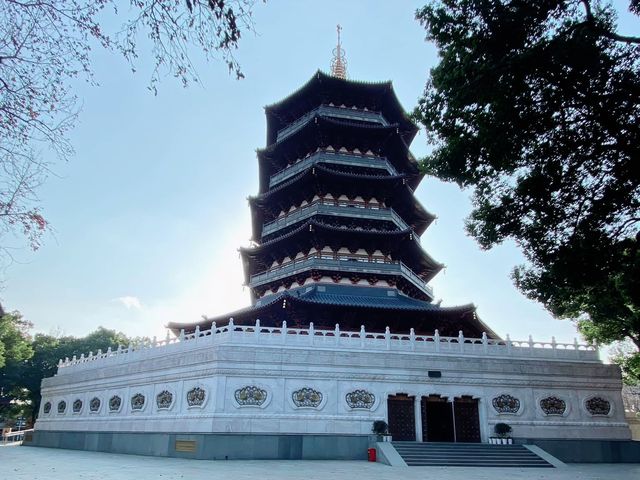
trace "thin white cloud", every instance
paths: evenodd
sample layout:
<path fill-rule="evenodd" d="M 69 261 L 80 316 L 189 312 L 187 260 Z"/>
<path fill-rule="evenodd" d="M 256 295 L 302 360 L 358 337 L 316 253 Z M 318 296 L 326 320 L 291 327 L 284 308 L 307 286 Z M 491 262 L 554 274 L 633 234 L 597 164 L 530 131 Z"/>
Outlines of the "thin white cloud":
<path fill-rule="evenodd" d="M 112 301 L 118 302 L 122 304 L 126 308 L 130 310 L 133 309 L 138 310 L 142 310 L 142 304 L 139 298 L 134 296 L 124 296 L 118 297 L 113 299 Z"/>

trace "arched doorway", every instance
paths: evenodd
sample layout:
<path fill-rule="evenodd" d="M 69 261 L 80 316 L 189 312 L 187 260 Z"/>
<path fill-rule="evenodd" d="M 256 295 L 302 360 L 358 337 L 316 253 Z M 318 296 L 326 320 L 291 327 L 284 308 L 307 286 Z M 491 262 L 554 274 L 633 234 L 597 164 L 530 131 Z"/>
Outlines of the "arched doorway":
<path fill-rule="evenodd" d="M 423 441 L 430 442 L 455 442 L 455 433 L 453 419 L 453 405 L 447 398 L 439 395 L 430 395 L 428 396 L 423 396 L 421 400 L 422 430 Z"/>
<path fill-rule="evenodd" d="M 414 402 L 415 398 L 406 394 L 398 394 L 394 395 L 390 395 L 387 400 L 389 433 L 394 441 L 416 441 L 415 428 L 415 419 Z"/>

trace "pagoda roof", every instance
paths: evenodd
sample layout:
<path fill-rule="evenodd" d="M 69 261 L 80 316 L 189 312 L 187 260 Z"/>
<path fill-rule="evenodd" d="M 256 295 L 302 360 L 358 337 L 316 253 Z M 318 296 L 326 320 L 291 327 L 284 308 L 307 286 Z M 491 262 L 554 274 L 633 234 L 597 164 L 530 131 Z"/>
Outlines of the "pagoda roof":
<path fill-rule="evenodd" d="M 336 149 L 343 147 L 353 150 L 357 148 L 361 151 L 371 150 L 381 156 L 385 156 L 392 165 L 401 173 L 407 174 L 412 188 L 416 188 L 424 176 L 420 171 L 417 162 L 411 153 L 407 144 L 398 134 L 398 125 L 363 125 L 345 120 L 338 120 L 317 115 L 297 131 L 279 142 L 274 143 L 263 149 L 258 149 L 257 154 L 259 165 L 259 192 L 264 192 L 268 189 L 270 176 L 318 149 L 331 146 Z"/>
<path fill-rule="evenodd" d="M 402 136 L 407 143 L 411 143 L 419 128 L 411 120 L 397 98 L 391 81 L 379 82 L 364 82 L 338 78 L 318 70 L 306 84 L 282 100 L 265 107 L 265 111 L 267 118 L 267 143 L 273 143 L 279 130 L 293 121 L 322 104 L 332 103 L 338 105 L 343 104 L 380 112 L 391 123 L 397 123 Z"/>
<path fill-rule="evenodd" d="M 261 238 L 263 225 L 265 221 L 265 213 L 269 213 L 275 218 L 281 210 L 288 211 L 291 206 L 298 205 L 304 200 L 310 202 L 315 194 L 330 193 L 336 198 L 342 195 L 374 198 L 394 209 L 420 236 L 436 216 L 427 211 L 415 197 L 409 186 L 405 184 L 406 175 L 376 175 L 341 172 L 321 165 L 314 165 L 265 193 L 249 198 L 252 214 L 253 239 L 257 241 Z"/>
<path fill-rule="evenodd" d="M 355 315 L 355 325 L 340 325 L 342 330 L 349 328 L 358 328 L 362 323 L 370 332 L 374 325 L 367 324 L 373 312 L 378 312 L 386 324 L 377 327 L 383 329 L 388 325 L 392 332 L 408 332 L 410 328 L 415 328 L 417 334 L 440 329 L 441 335 L 457 335 L 458 330 L 465 330 L 465 336 L 475 335 L 479 336 L 485 331 L 490 339 L 500 337 L 476 316 L 476 307 L 472 304 L 447 307 L 409 297 L 392 288 L 316 284 L 311 286 L 303 286 L 261 298 L 254 305 L 220 316 L 204 319 L 198 322 L 184 324 L 172 322 L 167 325 L 176 335 L 182 328 L 187 332 L 193 332 L 198 325 L 201 330 L 209 329 L 213 321 L 219 326 L 226 325 L 231 317 L 236 325 L 251 325 L 259 318 L 263 326 L 286 319 L 285 305 L 288 311 L 297 310 L 298 320 L 306 315 L 331 312 L 331 318 L 340 319 L 334 313 L 342 311 L 346 313 L 345 320 Z M 321 325 L 315 324 L 317 329 Z"/>
<path fill-rule="evenodd" d="M 303 223 L 293 231 L 255 247 L 247 248 L 239 248 L 245 262 L 245 279 L 248 284 L 251 276 L 269 268 L 274 261 L 280 261 L 287 256 L 294 258 L 297 253 L 309 251 L 313 246 L 319 250 L 327 245 L 336 248 L 348 248 L 353 251 L 360 248 L 371 251 L 379 250 L 384 254 L 389 255 L 395 260 L 400 260 L 427 282 L 433 278 L 444 266 L 436 261 L 422 249 L 411 229 L 391 231 L 378 231 L 343 228 L 330 225 L 312 219 Z"/>

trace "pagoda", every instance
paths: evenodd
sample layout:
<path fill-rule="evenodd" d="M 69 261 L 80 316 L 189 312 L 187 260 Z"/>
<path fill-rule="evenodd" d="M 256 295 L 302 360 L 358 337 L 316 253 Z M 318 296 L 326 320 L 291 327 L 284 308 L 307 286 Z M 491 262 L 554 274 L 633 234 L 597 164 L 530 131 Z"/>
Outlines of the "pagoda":
<path fill-rule="evenodd" d="M 478 319 L 473 305 L 442 307 L 434 302 L 433 290 L 428 284 L 443 267 L 420 246 L 420 238 L 435 218 L 416 199 L 414 193 L 424 176 L 409 148 L 418 130 L 401 106 L 390 82 L 370 83 L 347 80 L 343 49 L 338 40 L 330 75 L 319 71 L 302 87 L 280 102 L 265 107 L 267 120 L 267 146 L 257 152 L 259 167 L 259 193 L 249 198 L 252 217 L 252 247 L 240 249 L 245 275 L 245 284 L 250 288 L 252 305 L 239 311 L 189 324 L 169 323 L 174 332 L 208 328 L 212 324 L 225 325 L 231 317 L 236 325 L 252 325 L 259 319 L 262 325 L 280 327 L 285 320 L 290 327 L 332 328 L 336 323 L 343 329 L 375 331 L 408 332 L 411 327 L 418 334 L 432 335 L 437 329 L 441 335 L 479 337 L 484 333 L 491 339 L 498 336 Z"/>
<path fill-rule="evenodd" d="M 423 177 L 408 147 L 418 132 L 398 101 L 390 83 L 365 83 L 348 80 L 343 52 L 338 42 L 330 75 L 319 71 L 299 90 L 267 108 L 267 147 L 258 151 L 260 181 L 258 194 L 249 199 L 252 216 L 253 245 L 239 249 L 253 304 L 230 314 L 193 323 L 168 325 L 176 335 L 60 360 L 56 375 L 42 380 L 42 400 L 33 435 L 25 435 L 26 445 L 202 459 L 365 459 L 372 444 L 372 427 L 383 419 L 394 442 L 376 443 L 381 461 L 398 465 L 412 464 L 420 442 L 434 442 L 435 465 L 456 465 L 472 451 L 483 457 L 480 464 L 473 455 L 465 464 L 486 466 L 508 448 L 508 465 L 537 466 L 549 460 L 525 452 L 525 447 L 465 446 L 450 458 L 442 459 L 442 442 L 493 443 L 497 425 L 508 423 L 517 441 L 558 452 L 570 461 L 619 460 L 624 450 L 631 459 L 634 451 L 620 393 L 622 382 L 619 367 L 601 363 L 595 346 L 542 341 L 501 339 L 477 318 L 473 305 L 444 308 L 435 302 L 429 283 L 443 267 L 420 246 L 420 238 L 435 218 L 413 196 Z M 575 439 L 588 439 L 588 449 Z"/>

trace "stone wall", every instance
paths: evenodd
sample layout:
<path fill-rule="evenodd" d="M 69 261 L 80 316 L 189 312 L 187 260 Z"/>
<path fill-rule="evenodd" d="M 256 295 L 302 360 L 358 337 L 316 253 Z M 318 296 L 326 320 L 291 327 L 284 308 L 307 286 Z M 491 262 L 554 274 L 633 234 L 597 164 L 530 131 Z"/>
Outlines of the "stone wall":
<path fill-rule="evenodd" d="M 487 442 L 497 422 L 512 425 L 514 438 L 563 438 L 630 439 L 620 393 L 621 383 L 618 367 L 601 363 L 586 349 L 571 351 L 564 357 L 551 349 L 490 344 L 484 339 L 440 342 L 439 348 L 410 336 L 403 338 L 354 332 L 345 336 L 316 338 L 295 333 L 295 339 L 255 329 L 200 336 L 151 348 L 139 348 L 130 352 L 90 357 L 67 361 L 56 376 L 43 381 L 41 410 L 36 425 L 36 431 L 216 433 L 368 435 L 374 420 L 387 418 L 387 397 L 401 392 L 415 397 L 417 439 L 421 440 L 420 397 L 435 394 L 451 399 L 465 395 L 478 399 L 481 439 Z"/>

